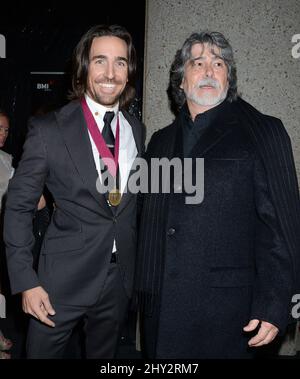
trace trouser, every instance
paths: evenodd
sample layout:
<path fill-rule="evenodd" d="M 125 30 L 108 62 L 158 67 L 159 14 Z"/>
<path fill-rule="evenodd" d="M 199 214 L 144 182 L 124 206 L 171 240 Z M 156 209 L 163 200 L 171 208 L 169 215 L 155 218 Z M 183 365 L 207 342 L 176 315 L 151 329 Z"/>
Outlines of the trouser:
<path fill-rule="evenodd" d="M 55 316 L 47 316 L 55 322 L 55 328 L 49 327 L 35 319 L 30 319 L 27 342 L 27 359 L 52 359 L 62 358 L 73 329 L 80 319 L 84 318 L 85 343 L 86 357 L 90 359 L 109 359 L 115 357 L 116 352 L 119 340 L 121 336 L 122 326 L 127 312 L 129 300 L 125 292 L 117 263 L 111 263 L 103 290 L 97 302 L 93 305 L 89 307 L 84 307 L 65 305 L 54 303 L 52 304 L 56 312 Z"/>

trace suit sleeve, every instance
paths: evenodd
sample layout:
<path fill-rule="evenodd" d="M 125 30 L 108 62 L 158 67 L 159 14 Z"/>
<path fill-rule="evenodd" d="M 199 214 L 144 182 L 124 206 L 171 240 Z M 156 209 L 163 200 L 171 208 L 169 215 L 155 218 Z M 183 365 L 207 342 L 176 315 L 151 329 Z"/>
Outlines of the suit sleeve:
<path fill-rule="evenodd" d="M 33 234 L 33 215 L 43 190 L 45 182 L 48 172 L 46 146 L 42 137 L 40 125 L 36 125 L 32 122 L 30 126 L 24 148 L 23 154 L 17 170 L 9 185 L 4 221 L 4 239 L 6 246 L 7 262 L 12 294 L 21 292 L 40 285 L 36 273 L 32 267 L 33 260 L 32 251 L 35 242 Z"/>
<path fill-rule="evenodd" d="M 283 333 L 288 323 L 293 284 L 293 266 L 289 252 L 281 231 L 276 214 L 275 207 L 271 198 L 265 169 L 260 159 L 258 157 L 255 162 L 255 172 L 254 177 L 255 193 L 256 215 L 256 225 L 255 256 L 256 274 L 254 294 L 252 308 L 252 319 L 264 320 L 273 324 L 279 328 L 281 333 Z"/>

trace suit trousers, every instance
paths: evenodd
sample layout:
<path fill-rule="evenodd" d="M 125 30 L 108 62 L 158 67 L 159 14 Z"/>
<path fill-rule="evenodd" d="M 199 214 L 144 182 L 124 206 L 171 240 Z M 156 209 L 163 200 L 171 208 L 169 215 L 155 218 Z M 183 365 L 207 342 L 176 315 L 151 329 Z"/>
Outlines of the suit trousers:
<path fill-rule="evenodd" d="M 127 312 L 129 301 L 124 289 L 118 264 L 111 262 L 103 290 L 95 304 L 89 307 L 64 305 L 53 302 L 52 304 L 56 312 L 55 316 L 47 316 L 55 322 L 55 328 L 48 327 L 35 319 L 30 319 L 27 341 L 27 359 L 62 359 L 73 329 L 83 317 L 84 322 L 86 358 L 91 359 L 109 359 L 115 357 L 122 330 L 123 323 Z"/>

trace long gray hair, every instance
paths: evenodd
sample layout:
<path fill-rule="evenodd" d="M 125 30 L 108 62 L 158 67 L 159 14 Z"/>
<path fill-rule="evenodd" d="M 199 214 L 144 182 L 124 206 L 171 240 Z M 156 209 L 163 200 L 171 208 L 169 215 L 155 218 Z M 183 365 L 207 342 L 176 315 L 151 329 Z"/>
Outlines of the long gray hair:
<path fill-rule="evenodd" d="M 170 79 L 168 91 L 172 110 L 176 115 L 187 99 L 184 92 L 180 87 L 184 76 L 185 65 L 187 61 L 191 59 L 191 52 L 193 45 L 198 43 L 203 44 L 208 44 L 220 48 L 220 56 L 224 61 L 228 69 L 228 78 L 229 86 L 227 98 L 230 102 L 236 100 L 238 95 L 237 90 L 237 77 L 236 66 L 231 45 L 221 33 L 217 32 L 203 31 L 205 32 L 195 33 L 191 34 L 189 38 L 187 38 L 182 47 L 176 54 L 170 70 Z"/>

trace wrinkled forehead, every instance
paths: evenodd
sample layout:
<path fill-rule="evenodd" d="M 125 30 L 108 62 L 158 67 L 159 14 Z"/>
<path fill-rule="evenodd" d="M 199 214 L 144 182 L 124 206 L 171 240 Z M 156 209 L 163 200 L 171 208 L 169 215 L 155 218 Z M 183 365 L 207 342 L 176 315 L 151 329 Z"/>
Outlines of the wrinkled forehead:
<path fill-rule="evenodd" d="M 190 55 L 190 59 L 193 59 L 202 57 L 206 56 L 210 56 L 223 59 L 221 49 L 217 46 L 213 44 L 209 43 L 195 43 L 191 48 Z"/>
<path fill-rule="evenodd" d="M 0 115 L 0 126 L 7 128 L 9 127 L 9 121 L 7 117 L 5 115 L 1 114 Z"/>

